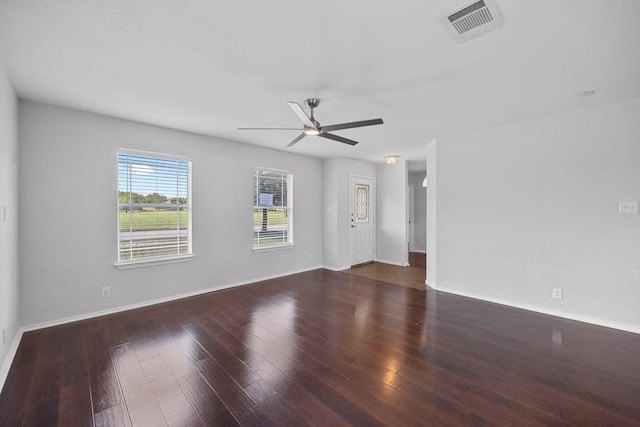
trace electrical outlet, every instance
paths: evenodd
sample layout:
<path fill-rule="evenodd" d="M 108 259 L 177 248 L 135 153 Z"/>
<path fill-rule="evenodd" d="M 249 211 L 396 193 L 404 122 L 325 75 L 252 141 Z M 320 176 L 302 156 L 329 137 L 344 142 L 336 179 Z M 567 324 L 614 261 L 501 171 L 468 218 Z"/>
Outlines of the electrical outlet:
<path fill-rule="evenodd" d="M 562 296 L 563 292 L 561 288 L 552 288 L 552 290 L 551 297 L 554 299 L 562 299 Z"/>
<path fill-rule="evenodd" d="M 2 344 L 5 344 L 6 340 L 6 328 L 3 328 L 2 331 Z"/>
<path fill-rule="evenodd" d="M 106 286 L 101 288 L 101 297 L 104 298 L 110 298 L 111 294 L 110 293 L 110 286 Z"/>
<path fill-rule="evenodd" d="M 619 213 L 622 214 L 637 214 L 639 211 L 638 205 L 638 201 L 623 201 L 619 202 Z"/>

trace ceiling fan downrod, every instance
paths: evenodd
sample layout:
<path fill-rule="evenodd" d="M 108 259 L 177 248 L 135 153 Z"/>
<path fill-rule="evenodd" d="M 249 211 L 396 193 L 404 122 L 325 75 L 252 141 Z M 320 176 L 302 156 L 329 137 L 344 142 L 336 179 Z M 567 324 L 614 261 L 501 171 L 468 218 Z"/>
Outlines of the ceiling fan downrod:
<path fill-rule="evenodd" d="M 314 115 L 314 108 L 315 108 L 319 105 L 320 101 L 318 98 L 310 98 L 305 100 L 305 104 L 310 108 L 310 119 L 318 129 L 319 127 L 319 123 L 315 120 Z"/>

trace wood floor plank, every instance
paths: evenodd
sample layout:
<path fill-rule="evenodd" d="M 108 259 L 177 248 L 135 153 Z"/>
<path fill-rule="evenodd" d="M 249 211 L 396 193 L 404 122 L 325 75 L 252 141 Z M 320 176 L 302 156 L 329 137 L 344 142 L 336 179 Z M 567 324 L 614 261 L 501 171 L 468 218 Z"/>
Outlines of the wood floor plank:
<path fill-rule="evenodd" d="M 284 401 L 300 415 L 301 424 L 323 426 L 335 426 L 335 427 L 352 425 L 342 418 L 329 406 L 301 385 L 286 375 L 284 375 L 276 380 L 269 381 L 274 388 Z"/>
<path fill-rule="evenodd" d="M 268 414 L 270 419 L 277 425 L 303 425 L 309 422 L 310 420 L 302 418 L 300 413 L 292 408 L 273 388 L 270 384 L 260 380 L 248 386 L 245 391 L 253 401 L 255 401 L 260 408 L 264 413 Z"/>
<path fill-rule="evenodd" d="M 317 381 L 330 387 L 344 397 L 345 401 L 353 402 L 353 406 L 367 409 L 368 414 L 375 417 L 377 421 L 387 425 L 396 423 L 406 426 L 414 425 L 418 426 L 423 424 L 424 420 L 419 418 L 420 415 L 407 410 L 406 399 L 402 399 L 402 406 L 398 405 L 394 406 L 388 404 L 381 396 L 385 393 L 392 393 L 396 391 L 381 381 L 368 383 L 365 388 L 348 379 L 344 372 L 339 372 L 304 353 L 299 359 L 299 367 L 304 372 L 295 372 L 295 378 L 302 377 L 309 381 Z"/>
<path fill-rule="evenodd" d="M 93 420 L 93 412 L 92 395 L 90 389 L 90 380 L 88 366 L 87 346 L 88 342 L 88 329 L 86 324 L 76 322 L 71 324 L 65 332 L 66 339 L 61 354 L 61 385 L 59 397 L 58 425 L 77 426 L 87 425 L 87 420 Z M 76 363 L 63 363 L 68 360 L 74 360 Z"/>
<path fill-rule="evenodd" d="M 225 349 L 215 337 L 207 332 L 200 324 L 191 324 L 185 326 L 185 330 L 202 346 L 216 363 L 216 364 L 222 368 L 229 377 L 241 387 L 245 387 L 261 378 L 252 371 L 239 359 L 234 355 Z"/>
<path fill-rule="evenodd" d="M 95 425 L 97 427 L 127 427 L 131 426 L 130 418 L 127 410 L 125 404 L 117 404 L 119 405 L 112 406 L 99 412 L 94 415 Z"/>
<path fill-rule="evenodd" d="M 203 426 L 205 425 L 195 410 L 177 382 L 154 386 L 154 393 L 166 421 L 169 426 Z"/>
<path fill-rule="evenodd" d="M 197 372 L 184 375 L 177 380 L 182 390 L 194 408 L 205 425 L 210 426 L 235 426 L 239 425 L 231 413 L 225 406 L 220 398 L 202 376 Z"/>
<path fill-rule="evenodd" d="M 87 352 L 88 374 L 90 381 L 90 386 L 94 412 L 99 413 L 124 402 L 119 382 L 111 357 L 110 348 L 105 339 L 105 335 L 99 327 L 95 329 L 91 329 L 88 335 L 86 344 Z"/>
<path fill-rule="evenodd" d="M 160 406 L 144 373 L 137 356 L 134 350 L 130 344 L 123 344 L 113 349 L 111 354 L 122 392 L 131 421 L 133 425 L 143 425 L 166 426 L 167 423 L 162 413 Z"/>
<path fill-rule="evenodd" d="M 4 420 L 10 426 L 16 426 L 23 425 L 23 421 L 29 402 L 29 393 L 31 389 L 31 384 L 36 380 L 36 371 L 35 369 L 44 347 L 45 335 L 42 331 L 34 331 L 25 333 L 16 354 L 4 386 L 0 395 L 0 418 Z"/>
<path fill-rule="evenodd" d="M 23 423 L 25 425 L 44 425 L 58 419 L 60 414 L 59 400 L 62 386 L 63 386 L 62 367 L 63 362 L 62 353 L 64 338 L 69 328 L 67 324 L 46 332 L 41 332 L 44 336 L 43 346 L 40 350 L 34 367 L 35 373 L 31 382 L 28 402 Z"/>
<path fill-rule="evenodd" d="M 219 395 L 225 406 L 237 421 L 241 425 L 260 425 L 269 426 L 276 425 L 268 416 L 244 391 L 238 384 L 234 382 L 222 368 L 211 358 L 207 358 L 201 360 L 196 363 L 198 370 L 202 376 L 211 386 L 214 391 Z"/>
<path fill-rule="evenodd" d="M 302 369 L 295 374 L 297 383 L 306 390 L 329 407 L 342 418 L 352 425 L 380 426 L 384 424 L 380 421 L 367 410 L 359 406 L 327 384 Z"/>

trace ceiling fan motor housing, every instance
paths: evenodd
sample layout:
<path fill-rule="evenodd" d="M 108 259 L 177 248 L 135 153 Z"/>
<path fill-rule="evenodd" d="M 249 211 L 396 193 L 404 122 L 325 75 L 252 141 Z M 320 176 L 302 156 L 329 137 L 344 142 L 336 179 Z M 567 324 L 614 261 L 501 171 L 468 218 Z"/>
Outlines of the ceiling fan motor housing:
<path fill-rule="evenodd" d="M 312 109 L 317 107 L 319 104 L 320 100 L 317 98 L 310 98 L 305 100 L 305 104 L 310 108 Z"/>

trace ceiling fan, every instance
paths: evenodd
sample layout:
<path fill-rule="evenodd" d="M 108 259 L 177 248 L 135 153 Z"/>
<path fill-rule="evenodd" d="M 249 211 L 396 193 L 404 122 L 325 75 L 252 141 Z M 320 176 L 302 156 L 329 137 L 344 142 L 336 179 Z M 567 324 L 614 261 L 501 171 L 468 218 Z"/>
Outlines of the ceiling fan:
<path fill-rule="evenodd" d="M 359 142 L 342 137 L 328 132 L 345 129 L 375 125 L 383 124 L 383 120 L 379 118 L 375 119 L 321 126 L 319 122 L 314 117 L 314 109 L 319 105 L 320 101 L 318 98 L 310 98 L 305 100 L 305 104 L 310 108 L 310 115 L 307 115 L 298 103 L 289 101 L 288 104 L 302 122 L 304 126 L 301 134 L 291 141 L 286 147 L 290 147 L 294 145 L 306 136 L 311 135 L 322 137 L 354 146 Z M 301 130 L 298 128 L 238 128 L 238 130 Z"/>

